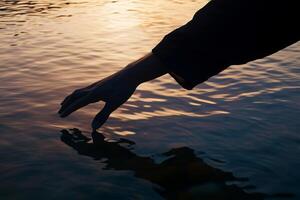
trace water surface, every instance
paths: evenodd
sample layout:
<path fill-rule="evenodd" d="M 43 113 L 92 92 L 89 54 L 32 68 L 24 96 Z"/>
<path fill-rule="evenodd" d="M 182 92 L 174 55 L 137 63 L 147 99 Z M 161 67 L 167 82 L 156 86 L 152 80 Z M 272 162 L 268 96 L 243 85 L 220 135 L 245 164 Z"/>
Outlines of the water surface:
<path fill-rule="evenodd" d="M 66 119 L 59 119 L 56 112 L 63 97 L 78 87 L 81 87 L 103 78 L 150 51 L 160 40 L 166 34 L 189 20 L 195 11 L 202 7 L 208 1 L 158 0 L 91 1 L 75 0 L 5 0 L 0 2 L 0 156 L 0 199 L 80 199 L 84 198 L 121 199 L 154 199 L 173 198 L 171 190 L 176 189 L 197 199 L 222 198 L 226 194 L 233 194 L 236 199 L 258 199 L 279 193 L 276 197 L 300 199 L 300 158 L 300 138 L 299 134 L 300 98 L 300 47 L 297 43 L 269 57 L 240 66 L 233 66 L 190 91 L 184 90 L 171 78 L 167 75 L 139 87 L 130 100 L 114 113 L 101 131 L 107 138 L 125 138 L 135 143 L 128 146 L 106 143 L 100 145 L 99 149 L 84 141 L 75 146 L 66 140 L 60 141 L 62 129 L 77 128 L 90 137 L 90 121 L 102 104 L 92 105 L 75 113 Z M 191 162 L 196 168 L 190 171 L 195 180 L 184 180 L 179 177 L 182 171 L 188 173 L 179 166 L 190 166 Z M 170 172 L 169 177 L 150 173 L 152 169 L 157 172 L 166 170 L 164 163 L 175 170 Z M 126 155 L 138 162 L 142 169 L 130 164 L 121 155 Z M 212 172 L 217 179 L 206 179 L 204 175 L 199 176 L 199 172 Z M 163 181 L 155 179 L 156 176 L 162 176 Z M 179 183 L 175 188 L 174 181 Z"/>

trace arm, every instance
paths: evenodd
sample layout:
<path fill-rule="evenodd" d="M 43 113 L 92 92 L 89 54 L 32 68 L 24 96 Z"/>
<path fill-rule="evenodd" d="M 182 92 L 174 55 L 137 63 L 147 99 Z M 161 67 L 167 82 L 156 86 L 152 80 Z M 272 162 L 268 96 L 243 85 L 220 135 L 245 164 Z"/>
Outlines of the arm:
<path fill-rule="evenodd" d="M 148 55 L 130 64 L 122 70 L 110 76 L 87 87 L 77 90 L 70 95 L 62 102 L 62 106 L 59 112 L 61 117 L 65 117 L 82 107 L 101 100 L 106 102 L 104 108 L 97 114 L 92 123 L 93 130 L 99 128 L 108 118 L 111 113 L 125 102 L 133 93 L 138 85 L 168 73 L 173 76 L 178 83 L 184 88 L 191 89 L 198 84 L 217 74 L 231 65 L 242 64 L 271 54 L 281 49 L 298 41 L 300 36 L 297 24 L 299 16 L 297 0 L 289 0 L 285 1 L 275 0 L 211 0 L 208 4 L 196 13 L 191 21 L 167 35 Z"/>

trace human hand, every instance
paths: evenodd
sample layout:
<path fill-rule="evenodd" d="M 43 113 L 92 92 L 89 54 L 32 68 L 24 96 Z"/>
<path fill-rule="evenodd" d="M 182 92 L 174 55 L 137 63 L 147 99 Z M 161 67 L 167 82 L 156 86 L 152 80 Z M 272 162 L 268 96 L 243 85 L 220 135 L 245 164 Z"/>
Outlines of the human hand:
<path fill-rule="evenodd" d="M 104 101 L 105 105 L 101 111 L 97 114 L 92 122 L 92 126 L 93 130 L 100 128 L 106 121 L 112 112 L 119 107 L 129 99 L 139 85 L 146 82 L 161 76 L 167 73 L 167 69 L 163 65 L 158 58 L 151 53 L 128 65 L 123 69 L 116 73 L 87 87 L 75 90 L 71 95 L 67 96 L 63 102 L 61 103 L 61 107 L 58 113 L 59 113 L 61 117 L 65 117 L 69 115 L 75 111 L 91 103 L 94 103 L 100 101 Z"/>
<path fill-rule="evenodd" d="M 104 79 L 94 83 L 86 87 L 76 90 L 71 94 L 65 98 L 63 102 L 61 103 L 61 107 L 58 113 L 62 117 L 66 117 L 75 111 L 91 103 L 93 103 L 104 100 L 105 104 L 101 111 L 97 114 L 92 122 L 92 126 L 93 130 L 100 128 L 106 121 L 109 117 L 111 113 L 119 107 L 129 99 L 136 89 L 137 86 L 138 85 L 126 80 L 122 75 L 118 74 L 114 74 Z"/>

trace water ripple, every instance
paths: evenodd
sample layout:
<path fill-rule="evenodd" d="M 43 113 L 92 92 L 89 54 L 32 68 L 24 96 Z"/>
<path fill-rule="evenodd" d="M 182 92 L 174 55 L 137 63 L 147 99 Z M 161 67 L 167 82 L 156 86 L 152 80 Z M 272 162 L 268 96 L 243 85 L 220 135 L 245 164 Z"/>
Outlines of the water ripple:
<path fill-rule="evenodd" d="M 59 183 L 61 190 L 71 192 L 83 185 L 72 185 L 78 180 L 88 180 L 91 188 L 96 185 L 103 187 L 102 194 L 112 197 L 117 189 L 122 196 L 141 191 L 140 197 L 159 198 L 149 184 L 133 178 L 132 173 L 104 171 L 105 163 L 80 157 L 58 140 L 60 130 L 76 126 L 87 133 L 90 129 L 90 121 L 103 104 L 92 105 L 63 120 L 57 118 L 56 112 L 62 99 L 73 90 L 105 77 L 120 69 L 128 63 L 148 52 L 165 34 L 189 20 L 195 11 L 208 1 L 157 0 L 153 1 L 139 0 L 117 1 L 47 0 L 5 0 L 0 2 L 0 62 L 0 132 L 0 156 L 2 161 L 0 167 L 3 172 L 0 176 L 0 190 L 5 189 L 8 198 L 13 198 L 29 190 L 34 194 L 43 193 L 64 195 L 56 189 Z M 246 177 L 250 180 L 239 185 L 252 192 L 260 192 L 268 194 L 281 193 L 291 193 L 299 196 L 300 173 L 296 170 L 300 165 L 299 157 L 300 153 L 299 119 L 300 113 L 300 75 L 299 60 L 300 44 L 297 43 L 271 56 L 240 66 L 233 66 L 190 91 L 184 90 L 168 75 L 140 86 L 130 100 L 114 113 L 103 129 L 104 134 L 109 138 L 123 136 L 135 141 L 136 145 L 133 150 L 137 154 L 149 156 L 185 146 L 192 149 L 210 165 L 226 171 L 231 171 L 236 177 Z M 84 195 L 83 191 L 78 189 L 77 195 Z M 33 184 L 25 187 L 29 181 Z M 94 190 L 90 194 L 99 194 Z M 255 187 L 245 187 L 253 184 Z"/>

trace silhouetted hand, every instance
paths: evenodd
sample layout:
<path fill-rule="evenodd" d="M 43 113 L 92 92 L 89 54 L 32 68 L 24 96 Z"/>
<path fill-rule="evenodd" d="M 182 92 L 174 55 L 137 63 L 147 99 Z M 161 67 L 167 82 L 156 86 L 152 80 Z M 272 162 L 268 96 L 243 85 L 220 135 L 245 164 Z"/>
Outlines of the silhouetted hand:
<path fill-rule="evenodd" d="M 93 103 L 104 100 L 105 104 L 102 110 L 97 114 L 92 122 L 92 126 L 93 130 L 100 128 L 106 121 L 112 112 L 128 100 L 135 90 L 137 85 L 128 80 L 121 73 L 116 73 L 104 79 L 94 83 L 86 87 L 76 90 L 71 94 L 65 98 L 61 104 L 61 108 L 58 113 L 59 113 L 61 117 L 65 117 L 69 115 L 75 111 L 91 103 Z"/>
<path fill-rule="evenodd" d="M 158 58 L 151 53 L 149 53 L 135 62 L 131 63 L 121 70 L 114 74 L 89 86 L 76 90 L 71 94 L 65 98 L 61 104 L 61 108 L 58 113 L 59 113 L 61 117 L 65 117 L 77 110 L 91 103 L 94 103 L 100 101 L 106 102 L 103 108 L 95 117 L 92 123 L 93 130 L 100 128 L 106 121 L 112 112 L 119 107 L 129 99 L 139 85 L 143 83 L 151 80 L 161 76 L 167 73 L 167 71 Z"/>

